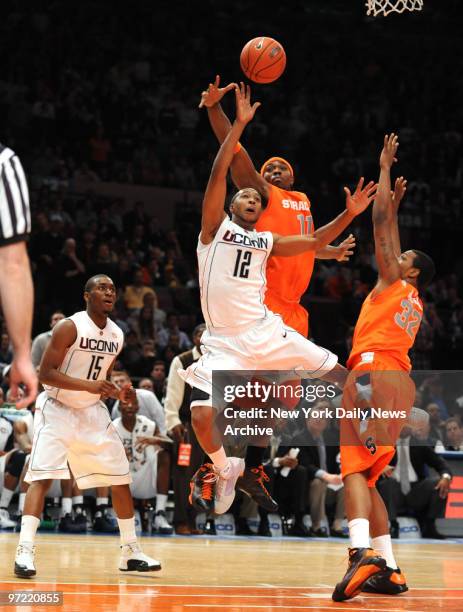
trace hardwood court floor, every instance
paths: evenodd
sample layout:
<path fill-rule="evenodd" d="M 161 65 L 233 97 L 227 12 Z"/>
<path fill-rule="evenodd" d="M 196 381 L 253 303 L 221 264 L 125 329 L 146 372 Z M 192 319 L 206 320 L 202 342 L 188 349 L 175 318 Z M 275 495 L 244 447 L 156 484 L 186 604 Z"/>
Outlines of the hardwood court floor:
<path fill-rule="evenodd" d="M 409 593 L 396 597 L 361 595 L 346 603 L 331 602 L 332 587 L 345 571 L 347 554 L 344 542 L 294 539 L 274 540 L 261 538 L 233 539 L 208 539 L 204 537 L 186 537 L 142 538 L 144 551 L 163 562 L 163 571 L 145 574 L 117 572 L 118 538 L 109 536 L 69 536 L 56 534 L 38 535 L 36 562 L 38 574 L 34 580 L 16 580 L 11 572 L 18 535 L 1 532 L 0 537 L 0 590 L 47 590 L 64 592 L 64 606 L 60 608 L 38 606 L 16 608 L 22 612 L 59 609 L 71 612 L 123 612 L 168 611 L 175 612 L 216 611 L 239 612 L 243 611 L 342 610 L 435 612 L 439 610 L 454 612 L 463 610 L 463 545 L 456 543 L 399 543 L 395 548 L 399 564 L 404 570 L 411 588 Z"/>

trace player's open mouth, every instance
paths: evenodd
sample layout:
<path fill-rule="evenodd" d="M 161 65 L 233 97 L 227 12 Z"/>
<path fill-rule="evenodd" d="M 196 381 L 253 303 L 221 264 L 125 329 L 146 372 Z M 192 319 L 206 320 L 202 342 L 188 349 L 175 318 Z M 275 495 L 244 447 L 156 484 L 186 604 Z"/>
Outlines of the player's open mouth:
<path fill-rule="evenodd" d="M 271 177 L 271 181 L 272 183 L 281 182 L 281 176 L 279 175 L 275 176 L 273 176 Z"/>

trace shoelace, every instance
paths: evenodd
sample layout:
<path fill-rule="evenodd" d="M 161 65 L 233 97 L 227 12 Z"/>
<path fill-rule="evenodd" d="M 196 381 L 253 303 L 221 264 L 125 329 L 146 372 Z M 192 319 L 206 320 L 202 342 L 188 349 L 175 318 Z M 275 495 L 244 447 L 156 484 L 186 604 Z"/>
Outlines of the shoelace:
<path fill-rule="evenodd" d="M 266 494 L 268 496 L 270 495 L 265 487 L 264 482 L 268 482 L 270 479 L 268 475 L 264 472 L 263 466 L 260 466 L 256 468 L 251 468 L 251 472 L 258 474 L 257 481 Z"/>
<path fill-rule="evenodd" d="M 17 554 L 20 555 L 24 553 L 34 554 L 34 547 L 32 547 L 32 548 L 25 545 L 18 545 L 17 550 Z"/>
<path fill-rule="evenodd" d="M 202 478 L 201 493 L 202 498 L 207 500 L 211 500 L 213 496 L 213 484 L 218 480 L 218 475 L 213 472 L 209 472 Z"/>

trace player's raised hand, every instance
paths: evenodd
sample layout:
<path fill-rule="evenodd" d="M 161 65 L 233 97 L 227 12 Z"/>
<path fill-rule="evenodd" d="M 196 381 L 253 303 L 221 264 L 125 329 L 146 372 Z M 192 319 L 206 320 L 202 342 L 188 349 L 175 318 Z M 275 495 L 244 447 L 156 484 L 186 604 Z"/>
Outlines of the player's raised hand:
<path fill-rule="evenodd" d="M 396 178 L 394 189 L 391 193 L 393 205 L 395 212 L 398 210 L 400 203 L 404 196 L 406 192 L 407 184 L 407 180 L 403 176 Z"/>
<path fill-rule="evenodd" d="M 251 87 L 241 82 L 239 87 L 235 83 L 236 111 L 236 120 L 238 123 L 245 124 L 249 123 L 253 118 L 256 110 L 262 104 L 258 102 L 251 104 Z"/>
<path fill-rule="evenodd" d="M 210 83 L 206 91 L 203 91 L 201 95 L 201 99 L 199 104 L 199 108 L 206 107 L 211 107 L 219 103 L 220 101 L 226 93 L 234 88 L 234 83 L 230 83 L 230 84 L 222 88 L 219 87 L 220 83 L 220 77 L 221 76 L 217 75 L 214 83 Z"/>
<path fill-rule="evenodd" d="M 352 195 L 348 188 L 344 186 L 344 191 L 346 195 L 346 208 L 350 214 L 356 216 L 363 212 L 369 205 L 375 199 L 378 185 L 371 180 L 366 186 L 363 186 L 364 178 L 362 177 L 357 185 L 355 192 Z"/>
<path fill-rule="evenodd" d="M 383 148 L 380 157 L 380 167 L 383 169 L 390 169 L 397 160 L 396 155 L 399 144 L 398 137 L 394 132 L 389 135 L 385 135 L 384 140 Z"/>
<path fill-rule="evenodd" d="M 335 258 L 338 262 L 344 262 L 348 261 L 350 257 L 353 253 L 353 249 L 355 248 L 356 244 L 355 238 L 351 233 L 345 240 L 338 245 L 337 250 L 337 254 Z"/>

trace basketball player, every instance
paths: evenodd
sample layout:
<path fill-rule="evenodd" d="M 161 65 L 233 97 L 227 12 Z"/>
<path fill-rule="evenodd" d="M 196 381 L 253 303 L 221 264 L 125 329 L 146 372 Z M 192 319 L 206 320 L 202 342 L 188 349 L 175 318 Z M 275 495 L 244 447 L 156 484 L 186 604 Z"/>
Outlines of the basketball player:
<path fill-rule="evenodd" d="M 284 235 L 312 235 L 314 231 L 310 201 L 307 194 L 293 190 L 294 178 L 293 169 L 289 162 L 280 157 L 272 157 L 264 163 L 259 173 L 256 169 L 246 150 L 238 143 L 231 167 L 232 177 L 237 188 L 254 187 L 267 204 L 256 224 L 257 231 L 269 231 Z M 305 337 L 309 336 L 308 313 L 300 303 L 301 298 L 308 288 L 313 271 L 315 258 L 326 259 L 348 260 L 355 245 L 355 238 L 351 235 L 337 247 L 328 245 L 320 249 L 308 251 L 289 258 L 273 255 L 269 257 L 267 264 L 267 291 L 265 297 L 265 305 L 272 311 L 282 316 L 284 323 L 297 331 Z M 252 496 L 254 500 L 271 513 L 277 509 L 277 505 L 268 494 L 263 483 L 264 473 L 262 465 L 265 447 L 249 445 L 246 454 L 246 469 L 243 477 L 238 481 L 238 487 Z M 210 83 L 207 91 L 202 92 L 200 106 L 206 106 L 211 125 L 218 140 L 221 144 L 231 129 L 230 121 L 221 108 L 220 101 L 225 94 L 232 89 L 233 84 L 220 89 L 220 77 L 217 76 L 214 84 Z M 285 402 L 290 409 L 295 407 L 288 398 Z"/>
<path fill-rule="evenodd" d="M 432 279 L 435 269 L 432 260 L 421 251 L 411 250 L 401 253 L 397 215 L 397 209 L 404 187 L 402 178 L 396 185 L 396 198 L 391 197 L 390 169 L 394 162 L 398 144 L 397 136 L 392 134 L 384 138 L 384 145 L 380 158 L 380 175 L 377 197 L 373 207 L 373 220 L 376 258 L 379 274 L 377 284 L 364 301 L 354 332 L 352 350 L 347 364 L 354 381 L 368 373 L 371 384 L 371 405 L 376 404 L 379 397 L 386 403 L 390 401 L 400 407 L 411 407 L 414 397 L 414 386 L 408 374 L 411 367 L 408 351 L 412 347 L 421 322 L 423 309 L 419 293 Z M 374 484 L 395 453 L 393 445 L 380 443 L 381 428 L 388 428 L 389 440 L 396 441 L 402 424 L 398 419 L 387 422 L 378 422 L 378 440 L 372 435 L 362 436 L 358 421 L 343 419 L 341 423 L 341 467 L 345 489 L 346 511 L 350 533 L 349 567 L 342 581 L 337 584 L 332 596 L 335 601 L 350 599 L 363 590 L 380 593 L 397 594 L 408 590 L 404 577 L 397 566 L 393 555 L 386 507 Z M 346 403 L 346 392 L 353 387 L 348 380 L 344 395 Z M 373 548 L 368 547 L 371 533 Z"/>
<path fill-rule="evenodd" d="M 31 483 L 26 495 L 20 535 L 15 562 L 15 574 L 20 577 L 30 577 L 36 574 L 34 563 L 34 542 L 46 493 L 53 479 L 69 479 L 71 470 L 79 487 L 84 489 L 102 486 L 112 486 L 112 500 L 118 519 L 121 541 L 121 555 L 119 566 L 120 571 L 148 571 L 161 569 L 160 562 L 142 553 L 136 539 L 133 505 L 129 485 L 131 481 L 128 463 L 122 442 L 112 423 L 106 407 L 100 400 L 106 397 L 125 400 L 131 397 L 133 391 L 129 386 L 119 389 L 109 381 L 114 362 L 123 345 L 123 332 L 109 317 L 115 303 L 116 291 L 112 280 L 103 274 L 90 277 L 85 286 L 84 297 L 87 309 L 57 323 L 41 362 L 39 378 L 46 390 L 36 408 L 34 420 L 34 438 L 26 481 Z"/>
<path fill-rule="evenodd" d="M 214 420 L 215 411 L 212 405 L 212 371 L 219 370 L 292 369 L 299 365 L 305 370 L 318 377 L 325 375 L 329 380 L 344 383 L 346 370 L 337 363 L 337 357 L 325 349 L 317 346 L 283 323 L 282 319 L 268 310 L 263 301 L 266 289 L 265 269 L 268 257 L 272 254 L 279 256 L 292 256 L 325 246 L 345 229 L 357 214 L 361 213 L 375 197 L 376 185 L 372 182 L 362 189 L 363 178 L 352 196 L 347 188 L 346 210 L 329 224 L 310 235 L 281 236 L 271 232 L 256 232 L 255 226 L 262 209 L 261 195 L 253 188 L 242 189 L 233 197 L 230 207 L 232 219 L 224 212 L 226 193 L 226 177 L 239 139 L 247 123 L 252 120 L 259 103 L 250 104 L 250 88 L 235 85 L 236 119 L 220 148 L 213 165 L 203 202 L 201 231 L 198 243 L 198 255 L 202 310 L 207 327 L 201 339 L 205 351 L 198 361 L 179 373 L 194 388 L 191 397 L 192 423 L 199 442 L 212 461 L 214 466 L 202 466 L 192 481 L 192 501 L 204 509 L 223 513 L 233 501 L 236 481 L 244 469 L 244 460 L 232 457 L 227 459 Z"/>

